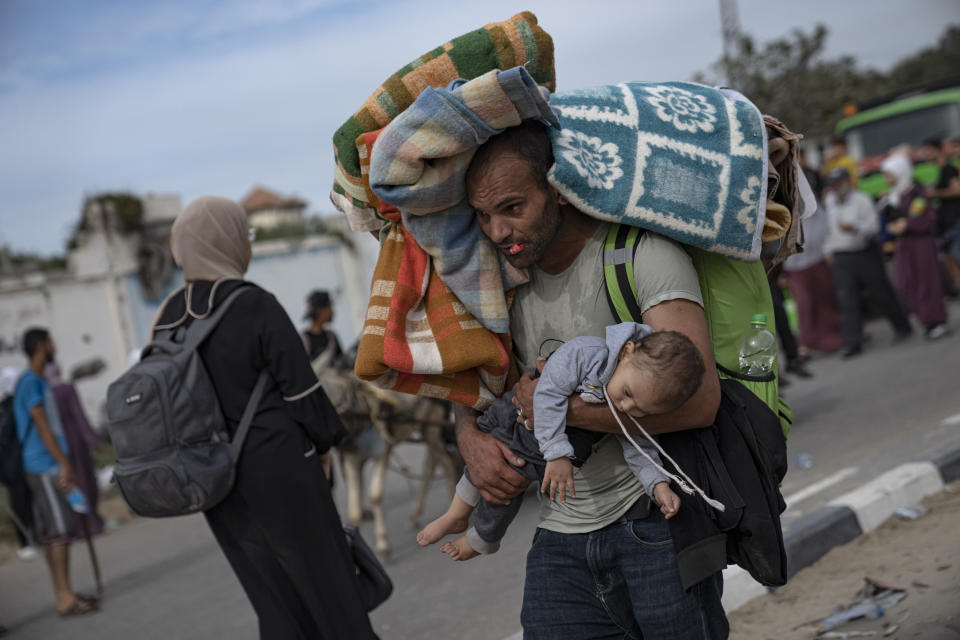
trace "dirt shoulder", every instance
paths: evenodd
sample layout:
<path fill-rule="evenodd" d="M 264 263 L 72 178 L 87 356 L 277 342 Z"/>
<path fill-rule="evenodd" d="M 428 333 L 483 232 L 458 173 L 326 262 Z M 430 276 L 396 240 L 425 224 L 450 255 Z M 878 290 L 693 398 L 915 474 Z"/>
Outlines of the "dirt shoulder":
<path fill-rule="evenodd" d="M 875 621 L 860 620 L 835 628 L 834 632 L 875 632 L 865 637 L 886 638 L 960 639 L 960 481 L 923 501 L 928 513 L 916 520 L 908 521 L 891 518 L 878 528 L 847 545 L 834 549 L 812 566 L 800 571 L 788 584 L 772 593 L 756 599 L 730 615 L 731 637 L 738 640 L 805 639 L 816 637 L 816 630 L 808 624 L 832 614 L 836 606 L 845 604 L 861 586 L 865 577 L 906 590 L 907 597 Z"/>

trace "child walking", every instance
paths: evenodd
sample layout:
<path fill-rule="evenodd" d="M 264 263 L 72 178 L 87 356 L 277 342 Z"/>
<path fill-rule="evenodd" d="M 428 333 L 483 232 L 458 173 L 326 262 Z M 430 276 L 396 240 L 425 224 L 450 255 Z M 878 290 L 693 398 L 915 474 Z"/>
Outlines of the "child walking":
<path fill-rule="evenodd" d="M 528 464 L 515 468 L 529 478 L 542 481 L 540 488 L 551 500 L 575 497 L 574 468 L 583 465 L 602 434 L 565 426 L 569 395 L 576 393 L 588 403 L 611 402 L 616 409 L 637 419 L 668 412 L 682 405 L 698 390 L 706 368 L 696 346 L 685 335 L 671 331 L 654 332 L 649 326 L 630 322 L 607 327 L 606 340 L 591 336 L 577 337 L 558 348 L 545 364 L 534 395 L 535 426 L 532 432 L 519 423 L 511 393 L 498 400 L 477 422 L 477 426 L 504 443 Z M 421 547 L 432 544 L 449 534 L 467 532 L 440 549 L 457 561 L 497 551 L 504 532 L 520 509 L 522 495 L 505 506 L 484 502 L 465 470 L 448 511 L 428 525 L 416 536 Z M 667 519 L 678 513 L 680 499 L 671 489 L 654 444 L 642 437 L 637 447 L 620 435 L 626 462 Z M 466 529 L 473 513 L 473 527 Z"/>

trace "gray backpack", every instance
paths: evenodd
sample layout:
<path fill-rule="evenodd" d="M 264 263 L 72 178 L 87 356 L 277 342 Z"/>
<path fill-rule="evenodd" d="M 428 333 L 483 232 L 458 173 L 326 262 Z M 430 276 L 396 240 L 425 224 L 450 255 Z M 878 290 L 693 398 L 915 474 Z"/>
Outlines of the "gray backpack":
<path fill-rule="evenodd" d="M 235 436 L 231 442 L 215 390 L 197 349 L 220 321 L 234 301 L 250 288 L 245 286 L 231 293 L 207 318 L 194 320 L 190 327 L 159 332 L 152 343 L 144 349 L 141 360 L 108 387 L 106 406 L 109 432 L 117 457 L 114 476 L 121 493 L 132 510 L 140 516 L 157 517 L 183 515 L 210 509 L 228 494 L 234 482 L 235 468 L 248 430 L 268 378 L 266 369 L 261 373 L 245 408 Z"/>

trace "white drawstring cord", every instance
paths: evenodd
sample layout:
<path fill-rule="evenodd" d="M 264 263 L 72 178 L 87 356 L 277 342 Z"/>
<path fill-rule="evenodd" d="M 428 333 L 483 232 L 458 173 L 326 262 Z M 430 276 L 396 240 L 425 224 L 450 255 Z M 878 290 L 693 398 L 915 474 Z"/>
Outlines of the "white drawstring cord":
<path fill-rule="evenodd" d="M 722 503 L 707 496 L 704 491 L 697 486 L 682 469 L 645 430 L 633 416 L 627 415 L 645 438 L 653 444 L 663 457 L 668 460 L 683 478 L 669 472 L 656 461 L 642 448 L 636 442 L 628 432 L 612 402 L 607 391 L 606 384 L 603 388 L 604 396 L 610 409 L 621 429 L 623 434 L 632 445 L 652 464 L 660 471 L 677 483 L 681 490 L 690 495 L 698 494 L 708 505 L 721 512 L 725 512 L 725 507 Z"/>

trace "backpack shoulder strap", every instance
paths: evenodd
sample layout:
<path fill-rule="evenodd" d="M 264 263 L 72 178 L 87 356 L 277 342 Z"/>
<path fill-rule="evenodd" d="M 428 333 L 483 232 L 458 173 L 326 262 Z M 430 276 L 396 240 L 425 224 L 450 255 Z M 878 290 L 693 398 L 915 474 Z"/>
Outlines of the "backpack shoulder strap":
<path fill-rule="evenodd" d="M 232 455 L 234 463 L 238 461 L 247 434 L 260 400 L 263 394 L 269 377 L 269 373 L 268 369 L 264 369 L 259 375 L 258 379 L 245 408 L 231 444 Z"/>
<path fill-rule="evenodd" d="M 241 284 L 236 290 L 229 294 L 225 300 L 219 304 L 212 314 L 202 319 L 196 320 L 188 327 L 183 345 L 184 351 L 191 351 L 196 349 L 200 345 L 219 323 L 230 307 L 237 298 L 245 292 L 254 288 L 246 284 Z"/>
<path fill-rule="evenodd" d="M 636 298 L 636 285 L 634 276 L 633 261 L 637 245 L 644 232 L 641 228 L 620 224 L 611 224 L 607 233 L 603 253 L 603 264 L 605 287 L 608 303 L 613 314 L 620 322 L 642 322 L 642 313 Z"/>

